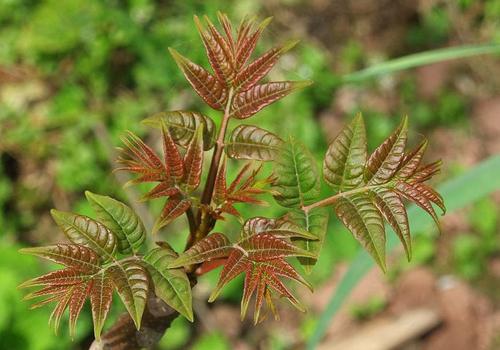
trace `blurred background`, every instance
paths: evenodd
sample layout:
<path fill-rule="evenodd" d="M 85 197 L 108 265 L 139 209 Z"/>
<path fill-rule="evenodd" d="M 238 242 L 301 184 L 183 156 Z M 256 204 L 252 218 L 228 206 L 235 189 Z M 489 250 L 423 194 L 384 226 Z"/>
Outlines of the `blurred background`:
<path fill-rule="evenodd" d="M 320 163 L 328 143 L 358 110 L 365 114 L 371 150 L 384 139 L 406 113 L 410 118 L 412 144 L 416 144 L 424 134 L 430 139 L 429 159 L 442 158 L 445 168 L 434 181 L 438 186 L 470 171 L 487 158 L 500 154 L 500 57 L 485 55 L 438 63 L 348 84 L 343 76 L 360 69 L 411 53 L 464 44 L 500 43 L 500 0 L 306 0 L 172 1 L 132 0 L 48 0 L 42 1 L 0 0 L 0 349 L 86 349 L 93 338 L 88 304 L 80 319 L 76 338 L 71 340 L 65 324 L 57 337 L 48 326 L 49 307 L 29 311 L 29 303 L 21 301 L 24 293 L 16 288 L 22 281 L 52 269 L 50 265 L 16 252 L 23 246 L 44 245 L 64 239 L 48 214 L 51 207 L 91 215 L 83 190 L 107 194 L 126 201 L 134 201 L 138 193 L 122 191 L 120 176 L 111 172 L 120 135 L 131 129 L 154 144 L 160 135 L 140 124 L 141 120 L 157 112 L 179 108 L 199 110 L 219 120 L 218 114 L 206 107 L 190 88 L 166 50 L 170 46 L 206 67 L 205 54 L 191 18 L 193 14 L 209 16 L 215 22 L 217 10 L 223 10 L 236 22 L 246 15 L 255 15 L 260 19 L 275 17 L 258 48 L 259 52 L 292 38 L 302 41 L 271 73 L 271 79 L 313 79 L 316 84 L 260 112 L 251 122 L 285 136 L 293 134 L 309 146 Z M 461 203 L 442 219 L 442 234 L 426 221 L 414 233 L 414 258 L 409 264 L 398 247 L 391 256 L 387 275 L 373 268 L 352 291 L 333 320 L 326 318 L 319 349 L 369 349 L 352 342 L 362 340 L 381 349 L 500 349 L 500 249 L 499 222 L 500 194 L 498 190 Z M 215 305 L 204 302 L 217 278 L 218 270 L 202 278 L 195 289 L 195 324 L 179 317 L 165 335 L 157 349 L 302 349 L 319 330 L 319 317 L 329 302 L 341 278 L 354 259 L 358 259 L 360 246 L 332 215 L 319 263 L 308 278 L 315 286 L 315 294 L 297 290 L 309 311 L 302 315 L 285 303 L 280 304 L 281 322 L 270 320 L 254 328 L 249 320 L 239 321 L 240 279 L 230 284 Z M 183 218 L 163 232 L 163 238 L 181 248 L 187 232 Z M 277 206 L 259 209 L 242 207 L 244 218 L 260 214 L 271 216 L 284 212 Z M 147 223 L 158 213 L 162 201 L 137 206 Z M 125 309 L 118 303 L 113 304 L 107 327 Z M 222 229 L 236 234 L 239 226 L 236 220 L 229 220 Z M 464 182 L 469 192 L 482 183 Z M 405 324 L 414 325 L 408 330 L 397 328 Z M 452 197 L 461 199 L 461 187 Z M 239 165 L 230 163 L 232 175 Z"/>

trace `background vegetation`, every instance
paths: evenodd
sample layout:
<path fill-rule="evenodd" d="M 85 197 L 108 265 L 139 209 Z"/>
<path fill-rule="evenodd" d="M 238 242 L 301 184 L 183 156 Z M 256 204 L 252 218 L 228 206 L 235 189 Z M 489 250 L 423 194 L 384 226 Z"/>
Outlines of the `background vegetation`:
<path fill-rule="evenodd" d="M 83 194 L 84 190 L 111 195 L 123 200 L 134 200 L 134 193 L 121 190 L 122 179 L 111 172 L 120 135 L 129 129 L 154 141 L 158 135 L 150 133 L 139 121 L 162 110 L 189 108 L 216 116 L 192 93 L 167 50 L 169 46 L 206 65 L 203 49 L 192 21 L 193 14 L 214 16 L 220 8 L 237 20 L 248 14 L 260 17 L 275 16 L 259 50 L 291 38 L 302 41 L 271 74 L 273 79 L 313 79 L 316 84 L 260 112 L 254 123 L 280 134 L 298 136 L 321 160 L 328 142 L 357 110 L 365 113 L 370 145 L 373 149 L 408 113 L 415 144 L 419 134 L 429 135 L 431 158 L 443 158 L 445 168 L 436 183 L 461 176 L 483 160 L 500 153 L 500 67 L 497 56 L 480 56 L 382 75 L 348 75 L 357 70 L 395 58 L 427 50 L 466 44 L 500 43 L 500 0 L 420 1 L 354 1 L 345 0 L 229 1 L 157 1 L 143 0 L 115 1 L 0 0 L 0 311 L 0 340 L 7 349 L 76 349 L 88 347 L 92 337 L 89 309 L 81 318 L 76 338 L 71 341 L 65 328 L 57 338 L 47 325 L 50 309 L 31 310 L 16 285 L 52 267 L 17 252 L 20 247 L 47 244 L 62 239 L 48 213 L 49 208 L 91 213 Z M 254 349 L 278 349 L 301 348 L 318 333 L 317 315 L 325 308 L 340 273 L 351 260 L 359 259 L 357 242 L 332 218 L 319 264 L 310 278 L 318 291 L 315 297 L 308 296 L 310 311 L 298 317 L 291 308 L 282 311 L 283 322 L 254 328 L 238 321 L 239 280 L 224 292 L 224 301 L 214 306 L 204 304 L 211 284 L 216 280 L 217 271 L 206 276 L 195 289 L 197 322 L 193 325 L 179 318 L 160 343 L 159 349 Z M 389 275 L 375 277 L 391 288 L 418 266 L 424 266 L 436 276 L 453 276 L 468 283 L 497 311 L 500 274 L 498 221 L 500 185 L 486 177 L 489 187 L 481 191 L 479 184 L 465 181 L 466 186 L 479 186 L 475 197 L 460 186 L 451 187 L 451 207 L 466 207 L 444 218 L 441 236 L 424 224 L 418 224 L 419 233 L 414 240 L 414 259 L 408 264 L 397 251 Z M 364 298 L 347 306 L 351 319 L 368 320 L 386 309 L 393 302 L 387 295 Z M 164 235 L 174 246 L 183 243 L 186 229 L 181 221 Z M 280 208 L 242 208 L 243 216 L 280 215 Z M 161 207 L 160 201 L 150 208 L 139 207 L 147 223 L 150 214 L 156 215 Z M 500 170 L 499 161 L 485 169 L 491 175 Z M 238 224 L 229 220 L 223 229 L 228 232 Z M 488 344 L 493 348 L 500 343 L 491 336 Z M 122 311 L 118 305 L 112 308 L 114 317 Z M 330 318 L 324 316 L 323 328 L 328 328 Z"/>

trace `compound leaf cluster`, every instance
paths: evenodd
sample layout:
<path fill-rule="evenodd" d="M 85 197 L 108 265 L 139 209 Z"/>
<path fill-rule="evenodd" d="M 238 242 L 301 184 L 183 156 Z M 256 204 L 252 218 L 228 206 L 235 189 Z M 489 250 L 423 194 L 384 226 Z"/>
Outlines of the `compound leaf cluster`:
<path fill-rule="evenodd" d="M 424 183 L 440 170 L 440 161 L 422 165 L 422 160 L 427 144 L 425 140 L 413 150 L 406 151 L 408 124 L 407 117 L 403 118 L 402 122 L 387 139 L 368 156 L 366 144 L 366 132 L 362 116 L 358 115 L 349 125 L 345 127 L 329 146 L 323 164 L 323 174 L 326 182 L 337 191 L 338 198 L 333 205 L 337 216 L 370 253 L 381 267 L 385 271 L 385 228 L 384 221 L 388 222 L 400 239 L 409 260 L 411 256 L 411 242 L 409 224 L 403 199 L 410 200 L 429 213 L 438 224 L 438 219 L 433 207 L 432 202 L 445 211 L 443 199 L 433 188 Z"/>
<path fill-rule="evenodd" d="M 56 302 L 50 321 L 57 330 L 63 313 L 69 308 L 70 332 L 74 334 L 76 322 L 86 300 L 90 299 L 95 337 L 99 339 L 112 302 L 112 294 L 116 291 L 136 327 L 140 329 L 142 316 L 152 296 L 156 296 L 189 320 L 193 322 L 192 289 L 198 276 L 217 267 L 222 267 L 217 285 L 209 299 L 210 303 L 216 299 L 225 285 L 239 275 L 245 275 L 240 315 L 246 315 L 250 302 L 254 298 L 254 323 L 266 318 L 261 311 L 265 303 L 277 319 L 276 297 L 286 299 L 300 311 L 305 309 L 284 282 L 290 279 L 312 290 L 311 286 L 292 264 L 295 258 L 306 273 L 310 274 L 320 254 L 328 224 L 328 207 L 332 206 L 337 216 L 385 271 L 385 221 L 389 224 L 399 237 L 409 258 L 411 254 L 411 239 L 404 199 L 414 202 L 438 221 L 433 204 L 445 210 L 442 197 L 426 183 L 440 169 L 440 162 L 423 164 L 422 159 L 427 146 L 426 140 L 412 150 L 406 150 L 408 122 L 405 117 L 396 130 L 369 155 L 364 122 L 360 114 L 344 128 L 328 147 L 323 163 L 323 179 L 334 191 L 330 197 L 319 200 L 321 184 L 317 162 L 304 144 L 291 137 L 287 139 L 254 125 L 240 123 L 272 103 L 311 83 L 307 81 L 263 81 L 278 60 L 297 43 L 292 41 L 267 51 L 252 60 L 252 56 L 261 35 L 270 19 L 257 24 L 246 17 L 235 30 L 225 14 L 218 13 L 220 30 L 207 18 L 195 20 L 211 69 L 206 69 L 171 49 L 172 56 L 192 88 L 208 106 L 224 113 L 219 124 L 199 112 L 181 110 L 162 112 L 144 120 L 144 124 L 160 130 L 162 153 L 131 132 L 123 138 L 124 147 L 118 160 L 120 169 L 134 176 L 127 184 L 152 184 L 143 200 L 166 199 L 152 230 L 155 234 L 185 213 L 189 223 L 189 233 L 185 250 L 178 253 L 162 240 L 154 247 L 148 247 L 146 229 L 138 215 L 127 205 L 112 198 L 86 191 L 85 195 L 97 218 L 53 210 L 52 216 L 70 242 L 35 248 L 26 248 L 21 251 L 61 264 L 63 268 L 25 282 L 22 287 L 39 287 L 25 299 L 44 298 L 32 307 Z M 261 205 L 267 203 L 260 196 L 269 192 L 288 212 L 280 218 L 253 217 L 243 219 L 237 204 Z M 237 217 L 241 224 L 237 240 L 230 232 L 212 232 L 217 221 L 226 219 L 227 214 Z M 230 182 L 227 176 L 228 158 L 246 161 Z M 256 162 L 273 161 L 273 173 L 262 177 L 262 165 Z M 205 151 L 213 153 L 209 167 L 204 167 Z M 238 124 L 228 131 L 231 119 Z"/>

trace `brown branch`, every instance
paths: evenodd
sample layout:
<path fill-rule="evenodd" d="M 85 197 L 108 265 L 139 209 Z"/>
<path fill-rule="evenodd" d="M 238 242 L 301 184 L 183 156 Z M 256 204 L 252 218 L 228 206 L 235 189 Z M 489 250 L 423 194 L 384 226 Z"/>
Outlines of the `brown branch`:
<path fill-rule="evenodd" d="M 95 340 L 90 347 L 90 350 L 136 350 L 144 348 L 149 348 L 157 343 L 162 337 L 171 324 L 180 314 L 155 296 L 151 295 L 148 299 L 147 305 L 142 318 L 142 325 L 140 330 L 137 330 L 134 323 L 127 312 L 122 314 L 114 324 L 101 338 L 100 342 Z"/>

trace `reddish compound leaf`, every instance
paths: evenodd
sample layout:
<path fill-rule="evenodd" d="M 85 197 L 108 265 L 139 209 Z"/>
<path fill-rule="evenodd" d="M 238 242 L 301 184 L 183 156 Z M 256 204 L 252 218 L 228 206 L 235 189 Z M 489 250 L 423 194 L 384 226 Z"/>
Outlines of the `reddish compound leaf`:
<path fill-rule="evenodd" d="M 431 203 L 437 204 L 445 212 L 444 200 L 436 191 L 424 183 L 439 171 L 441 161 L 435 162 L 425 165 L 420 165 L 428 142 L 424 141 L 412 151 L 406 151 L 408 121 L 406 116 L 396 129 L 370 156 L 366 162 L 366 133 L 362 116 L 358 115 L 351 124 L 345 128 L 330 146 L 325 158 L 324 169 L 325 180 L 340 193 L 321 201 L 325 204 L 334 204 L 337 216 L 374 258 L 385 271 L 385 237 L 384 220 L 390 224 L 402 242 L 408 258 L 411 259 L 411 241 L 407 216 L 402 197 L 412 201 L 429 213 L 438 225 L 438 218 Z"/>
<path fill-rule="evenodd" d="M 231 117 L 239 119 L 245 119 L 255 114 L 263 108 L 276 101 L 297 90 L 310 85 L 311 81 L 282 81 L 278 82 L 274 82 L 259 84 L 244 92 L 238 93 L 234 98 L 231 109 Z"/>
<path fill-rule="evenodd" d="M 213 302 L 220 293 L 221 289 L 230 281 L 240 274 L 245 272 L 245 280 L 241 306 L 241 312 L 242 318 L 244 318 L 251 298 L 255 295 L 255 305 L 254 320 L 256 324 L 260 319 L 260 311 L 263 304 L 263 300 L 267 298 L 267 303 L 273 312 L 275 312 L 274 305 L 271 300 L 271 290 L 280 296 L 288 299 L 301 310 L 303 310 L 296 298 L 291 294 L 287 288 L 278 277 L 285 277 L 294 280 L 310 288 L 311 286 L 298 274 L 296 270 L 281 257 L 270 260 L 259 260 L 258 254 L 249 254 L 245 249 L 240 246 L 236 246 L 229 256 L 220 275 L 219 281 L 217 285 L 209 299 L 209 302 Z M 259 234 L 252 237 L 259 237 Z"/>
<path fill-rule="evenodd" d="M 240 217 L 239 212 L 232 206 L 236 203 L 248 203 L 261 205 L 265 203 L 255 197 L 269 191 L 265 188 L 275 179 L 271 176 L 260 180 L 257 179 L 257 175 L 261 169 L 261 166 L 251 171 L 251 164 L 247 163 L 240 171 L 229 187 L 226 187 L 225 175 L 226 171 L 225 161 L 223 161 L 216 179 L 214 201 L 217 206 L 214 211 L 217 218 L 221 218 L 224 213 Z"/>
<path fill-rule="evenodd" d="M 24 299 L 31 299 L 41 297 L 48 297 L 34 304 L 32 308 L 42 306 L 50 302 L 57 302 L 52 314 L 50 322 L 57 331 L 62 316 L 65 310 L 69 308 L 69 320 L 70 334 L 74 336 L 77 320 L 87 297 L 91 300 L 94 323 L 95 335 L 98 339 L 111 302 L 112 294 L 112 288 L 106 274 L 106 270 L 99 265 L 98 255 L 87 247 L 75 244 L 71 245 L 58 244 L 53 246 L 29 249 L 24 249 L 23 252 L 40 256 L 68 266 L 64 269 L 51 272 L 23 283 L 20 287 L 32 287 L 41 286 L 42 288 L 27 295 Z"/>
<path fill-rule="evenodd" d="M 221 82 L 203 68 L 184 57 L 175 50 L 171 48 L 169 48 L 171 54 L 186 78 L 193 88 L 204 101 L 211 107 L 217 110 L 224 110 L 225 105 L 228 95 L 227 90 Z"/>

